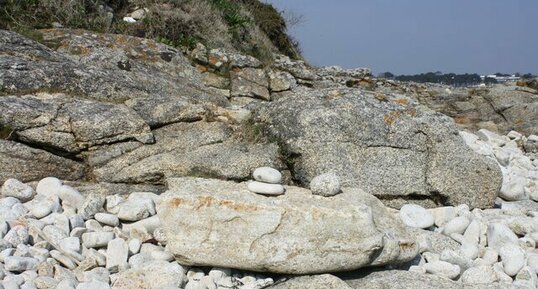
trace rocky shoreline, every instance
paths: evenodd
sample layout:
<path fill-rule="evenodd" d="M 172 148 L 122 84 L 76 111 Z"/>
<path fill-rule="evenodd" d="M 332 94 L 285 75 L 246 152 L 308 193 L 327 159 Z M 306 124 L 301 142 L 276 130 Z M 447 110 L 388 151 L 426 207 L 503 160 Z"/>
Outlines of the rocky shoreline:
<path fill-rule="evenodd" d="M 308 277 L 293 277 L 289 275 L 348 271 L 372 265 L 381 268 L 399 267 L 398 274 L 425 275 L 401 284 L 402 288 L 422 287 L 440 277 L 452 288 L 487 285 L 491 288 L 534 288 L 538 286 L 538 249 L 538 212 L 536 184 L 538 180 L 538 161 L 533 154 L 525 154 L 516 144 L 521 141 L 534 141 L 535 136 L 526 137 L 513 131 L 503 137 L 482 129 L 477 135 L 462 131 L 461 135 L 472 149 L 497 161 L 505 176 L 496 209 L 470 209 L 466 204 L 428 209 L 412 204 L 405 205 L 399 210 L 389 210 L 373 197 L 351 188 L 334 188 L 339 178 L 331 174 L 312 179 L 312 191 L 290 186 L 275 196 L 272 192 L 252 190 L 251 183 L 239 183 L 197 178 L 169 179 L 168 192 L 162 195 L 146 192 L 131 192 L 127 196 L 91 194 L 85 196 L 76 189 L 53 177 L 42 179 L 34 186 L 12 179 L 7 179 L 1 188 L 1 241 L 0 262 L 3 288 L 250 288 L 345 288 L 370 288 L 378 277 L 376 272 L 358 279 L 340 279 L 332 275 L 316 275 Z M 282 176 L 273 168 L 259 168 L 253 171 L 253 178 L 258 182 L 280 183 Z M 251 271 L 270 272 L 271 279 Z M 359 283 L 362 287 L 348 287 Z"/>
<path fill-rule="evenodd" d="M 373 78 L 368 69 L 317 68 L 274 52 L 270 64 L 230 50 L 199 45 L 184 51 L 148 39 L 70 29 L 44 29 L 40 43 L 11 31 L 0 31 L 0 265 L 1 288 L 169 288 L 209 289 L 246 288 L 536 288 L 538 267 L 538 146 L 536 110 L 538 92 L 535 88 L 510 85 L 461 90 L 438 85 L 421 85 Z"/>

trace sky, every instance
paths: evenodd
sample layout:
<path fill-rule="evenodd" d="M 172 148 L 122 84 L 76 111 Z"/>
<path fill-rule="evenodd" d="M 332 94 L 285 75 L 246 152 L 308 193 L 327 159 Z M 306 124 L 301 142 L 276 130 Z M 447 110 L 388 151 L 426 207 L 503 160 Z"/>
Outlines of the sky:
<path fill-rule="evenodd" d="M 367 0 L 265 0 L 280 10 L 302 16 L 303 22 L 290 28 L 290 34 L 299 41 L 303 55 L 308 62 L 317 66 L 338 65 L 346 68 L 365 67 L 371 68 L 375 74 L 388 71 L 397 74 L 412 74 L 433 71 L 486 74 L 499 72 L 506 73 L 532 73 L 538 76 L 538 0 Z"/>

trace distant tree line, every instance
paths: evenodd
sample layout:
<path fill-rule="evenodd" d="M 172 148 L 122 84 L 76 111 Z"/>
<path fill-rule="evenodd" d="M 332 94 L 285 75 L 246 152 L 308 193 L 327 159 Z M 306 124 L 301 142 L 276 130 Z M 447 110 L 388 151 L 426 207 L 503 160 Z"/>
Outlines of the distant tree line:
<path fill-rule="evenodd" d="M 410 81 L 422 83 L 428 82 L 433 83 L 437 83 L 456 86 L 463 86 L 476 85 L 482 82 L 480 75 L 476 74 L 458 74 L 452 73 L 444 74 L 437 72 L 430 72 L 414 75 L 404 75 L 396 76 L 395 79 L 401 81 Z"/>
<path fill-rule="evenodd" d="M 498 82 L 495 78 L 486 77 L 482 82 L 481 76 L 475 73 L 471 74 L 467 73 L 463 74 L 448 73 L 444 74 L 438 71 L 439 72 L 431 72 L 412 75 L 401 75 L 397 76 L 390 72 L 386 72 L 378 74 L 378 78 L 394 79 L 400 81 L 409 81 L 421 83 L 436 83 L 455 86 L 464 86 L 477 85 L 482 83 L 489 84 L 493 84 Z M 530 78 L 537 77 L 529 73 L 525 74 L 516 73 L 515 76 L 523 78 Z M 511 74 L 495 73 L 496 76 L 511 76 Z"/>

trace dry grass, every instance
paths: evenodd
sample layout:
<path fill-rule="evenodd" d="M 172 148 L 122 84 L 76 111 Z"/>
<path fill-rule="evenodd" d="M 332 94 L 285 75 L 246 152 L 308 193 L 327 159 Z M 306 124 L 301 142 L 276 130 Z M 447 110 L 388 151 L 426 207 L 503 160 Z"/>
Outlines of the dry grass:
<path fill-rule="evenodd" d="M 297 44 L 286 35 L 286 23 L 278 12 L 271 5 L 262 3 L 256 0 L 0 0 L 0 28 L 17 31 L 35 39 L 32 30 L 52 27 L 52 23 L 56 22 L 68 28 L 80 28 L 100 32 L 118 33 L 154 39 L 172 46 L 193 46 L 199 41 L 210 47 L 220 47 L 237 50 L 254 56 L 264 61 L 272 61 L 272 52 L 279 52 L 295 58 L 299 58 Z M 144 7 L 150 10 L 143 20 L 132 24 L 124 22 L 122 18 L 137 7 Z"/>

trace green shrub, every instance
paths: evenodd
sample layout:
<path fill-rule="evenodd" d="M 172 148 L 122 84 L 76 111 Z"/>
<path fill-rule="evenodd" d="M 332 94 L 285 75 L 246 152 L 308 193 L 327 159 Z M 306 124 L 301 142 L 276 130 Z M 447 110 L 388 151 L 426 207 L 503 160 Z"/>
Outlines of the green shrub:
<path fill-rule="evenodd" d="M 241 7 L 236 3 L 229 0 L 209 0 L 210 3 L 222 13 L 222 16 L 231 29 L 237 28 L 238 27 L 243 26 L 251 22 L 251 19 L 247 17 L 242 14 Z"/>

